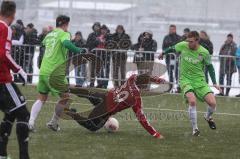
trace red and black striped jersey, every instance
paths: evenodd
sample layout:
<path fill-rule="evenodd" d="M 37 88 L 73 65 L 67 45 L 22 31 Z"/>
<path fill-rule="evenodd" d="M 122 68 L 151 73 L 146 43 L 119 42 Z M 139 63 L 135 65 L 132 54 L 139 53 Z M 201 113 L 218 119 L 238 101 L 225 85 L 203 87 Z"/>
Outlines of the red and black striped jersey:
<path fill-rule="evenodd" d="M 110 112 L 112 115 L 123 110 L 128 108 L 132 108 L 135 113 L 138 120 L 141 124 L 150 134 L 154 136 L 158 136 L 160 135 L 150 124 L 147 120 L 147 119 L 143 111 L 143 105 L 141 96 L 140 91 L 136 84 L 137 76 L 138 75 L 132 75 L 123 85 L 118 88 L 114 89 L 111 89 L 108 93 L 108 95 L 106 96 L 108 112 Z"/>
<path fill-rule="evenodd" d="M 11 70 L 14 72 L 18 72 L 18 71 L 20 68 L 11 57 L 11 50 L 12 42 L 11 44 L 12 36 L 12 31 L 10 27 L 3 21 L 0 20 L 0 83 L 7 83 L 12 82 L 12 77 L 10 71 Z"/>

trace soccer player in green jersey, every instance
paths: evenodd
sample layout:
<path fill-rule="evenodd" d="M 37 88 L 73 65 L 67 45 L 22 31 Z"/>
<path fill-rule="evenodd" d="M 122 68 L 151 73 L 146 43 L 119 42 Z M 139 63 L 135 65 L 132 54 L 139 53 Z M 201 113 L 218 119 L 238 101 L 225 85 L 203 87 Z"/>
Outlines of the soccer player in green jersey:
<path fill-rule="evenodd" d="M 81 49 L 74 46 L 70 41 L 70 34 L 68 30 L 70 20 L 69 16 L 61 15 L 56 18 L 56 28 L 52 32 L 47 35 L 43 41 L 43 45 L 46 47 L 45 52 L 40 70 L 39 83 L 38 81 L 37 90 L 39 94 L 37 101 L 33 105 L 31 110 L 31 114 L 29 122 L 29 129 L 34 131 L 35 121 L 42 107 L 46 101 L 50 92 L 54 95 L 60 97 L 60 101 L 56 104 L 56 108 L 61 107 L 67 104 L 69 100 L 69 94 L 67 89 L 57 90 L 50 86 L 49 78 L 52 74 L 54 70 L 58 69 L 58 67 L 63 67 L 59 72 L 58 70 L 56 77 L 63 77 L 62 79 L 58 79 L 57 81 L 59 85 L 67 85 L 66 74 L 66 67 L 64 68 L 62 64 L 66 62 L 67 58 L 67 54 L 68 50 L 75 53 L 80 53 Z M 47 123 L 48 128 L 52 129 L 52 130 L 56 131 L 60 130 L 58 123 L 58 115 L 54 112 L 52 119 L 49 123 Z"/>
<path fill-rule="evenodd" d="M 197 123 L 196 98 L 203 102 L 204 100 L 208 104 L 207 111 L 204 117 L 208 123 L 211 129 L 216 129 L 215 123 L 213 120 L 212 115 L 216 109 L 216 100 L 214 95 L 212 91 L 208 85 L 205 80 L 204 70 L 205 66 L 209 71 L 211 79 L 215 88 L 221 92 L 221 88 L 217 85 L 215 75 L 215 71 L 211 62 L 211 58 L 209 52 L 203 47 L 199 43 L 199 35 L 197 31 L 193 31 L 189 33 L 186 41 L 178 43 L 174 46 L 168 48 L 168 49 L 164 50 L 162 54 L 160 54 L 159 59 L 163 59 L 163 55 L 173 51 L 173 49 L 180 54 L 180 84 L 181 90 L 183 94 L 186 99 L 189 106 L 189 115 L 193 130 L 193 136 L 199 136 L 200 132 L 197 125 Z"/>

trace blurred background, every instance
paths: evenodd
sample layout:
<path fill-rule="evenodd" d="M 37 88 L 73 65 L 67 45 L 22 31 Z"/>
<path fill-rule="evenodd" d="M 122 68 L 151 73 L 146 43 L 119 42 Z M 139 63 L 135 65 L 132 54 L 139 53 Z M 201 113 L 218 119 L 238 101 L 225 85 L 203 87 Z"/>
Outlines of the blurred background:
<path fill-rule="evenodd" d="M 189 30 L 195 30 L 200 32 L 200 44 L 208 50 L 211 55 L 218 82 L 223 88 L 226 87 L 226 93 L 218 95 L 235 95 L 239 98 L 240 78 L 240 38 L 240 14 L 239 10 L 240 0 L 231 0 L 227 1 L 223 0 L 163 0 L 15 0 L 17 7 L 16 22 L 11 26 L 13 30 L 13 43 L 12 55 L 15 60 L 29 75 L 28 83 L 37 83 L 38 79 L 39 70 L 44 53 L 44 46 L 42 46 L 42 42 L 45 37 L 55 26 L 55 20 L 58 15 L 62 14 L 70 16 L 71 20 L 69 30 L 72 36 L 71 40 L 77 47 L 84 48 L 98 55 L 104 63 L 96 80 L 94 65 L 91 70 L 90 64 L 68 72 L 71 77 L 70 83 L 75 83 L 80 86 L 85 86 L 105 88 L 113 87 L 113 84 L 108 84 L 109 81 L 114 81 L 114 86 L 116 87 L 132 74 L 135 73 L 141 74 L 146 73 L 157 75 L 162 75 L 159 64 L 163 64 L 168 68 L 165 77 L 171 82 L 177 83 L 174 92 L 180 93 L 178 85 L 179 68 L 178 57 L 175 53 L 166 57 L 163 61 L 158 61 L 158 54 L 162 50 L 174 45 L 179 42 L 185 40 Z M 207 70 L 205 70 L 206 81 L 211 84 Z M 69 52 L 69 58 L 73 55 Z M 119 51 L 112 51 L 115 49 Z"/>
<path fill-rule="evenodd" d="M 147 30 L 152 30 L 154 39 L 158 42 L 158 49 L 161 49 L 161 45 L 164 37 L 168 32 L 168 28 L 170 24 L 175 24 L 177 27 L 177 33 L 182 36 L 183 32 L 183 29 L 187 27 L 193 30 L 206 30 L 210 36 L 211 40 L 214 44 L 214 54 L 218 54 L 219 49 L 225 40 L 228 33 L 233 33 L 235 42 L 239 43 L 240 27 L 240 14 L 238 6 L 240 6 L 240 1 L 236 0 L 231 0 L 227 1 L 223 0 L 161 0 L 83 0 L 15 0 L 18 8 L 17 13 L 17 19 L 22 19 L 25 25 L 32 22 L 40 33 L 43 26 L 50 25 L 55 26 L 55 19 L 58 14 L 68 14 L 71 18 L 71 23 L 70 30 L 73 35 L 78 30 L 82 30 L 83 37 L 87 38 L 88 34 L 92 31 L 92 24 L 97 21 L 107 25 L 112 33 L 118 24 L 124 25 L 126 32 L 130 35 L 133 42 L 136 42 L 140 33 Z"/>

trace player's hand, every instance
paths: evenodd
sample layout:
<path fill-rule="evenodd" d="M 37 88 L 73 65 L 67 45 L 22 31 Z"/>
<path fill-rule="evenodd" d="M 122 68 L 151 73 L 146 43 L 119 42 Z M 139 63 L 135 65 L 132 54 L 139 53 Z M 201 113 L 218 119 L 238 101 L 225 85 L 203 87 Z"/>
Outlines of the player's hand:
<path fill-rule="evenodd" d="M 156 75 L 155 77 L 153 77 L 154 80 L 156 84 L 163 84 L 167 81 L 165 79 L 157 77 Z"/>
<path fill-rule="evenodd" d="M 160 55 L 158 57 L 159 60 L 163 60 L 163 53 L 160 53 Z"/>
<path fill-rule="evenodd" d="M 164 135 L 163 137 L 160 133 L 157 133 L 153 135 L 155 138 L 160 139 L 164 139 Z"/>
<path fill-rule="evenodd" d="M 166 138 L 165 137 L 161 135 L 158 137 L 156 138 L 159 139 L 161 140 Z"/>
<path fill-rule="evenodd" d="M 221 93 L 222 93 L 222 90 L 219 85 L 214 84 L 213 86 Z"/>
<path fill-rule="evenodd" d="M 22 80 L 24 85 L 25 85 L 25 84 L 27 81 L 27 74 L 22 68 L 17 72 Z"/>

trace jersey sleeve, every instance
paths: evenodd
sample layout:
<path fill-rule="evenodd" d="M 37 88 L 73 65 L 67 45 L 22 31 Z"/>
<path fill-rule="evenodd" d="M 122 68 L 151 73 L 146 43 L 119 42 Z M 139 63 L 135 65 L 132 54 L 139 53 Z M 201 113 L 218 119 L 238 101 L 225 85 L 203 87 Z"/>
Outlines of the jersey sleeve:
<path fill-rule="evenodd" d="M 184 48 L 186 48 L 187 44 L 187 42 L 183 41 L 184 42 L 177 43 L 175 46 L 175 48 L 176 52 L 181 53 Z"/>
<path fill-rule="evenodd" d="M 17 73 L 20 68 L 20 66 L 16 64 L 16 63 L 12 58 L 11 54 L 11 50 L 12 42 L 11 44 L 12 35 L 12 31 L 10 27 L 9 27 L 3 31 L 5 44 L 4 45 L 5 48 L 3 49 L 6 51 L 1 52 L 1 58 L 3 61 L 8 67 L 10 69 L 14 72 Z"/>
<path fill-rule="evenodd" d="M 205 65 L 211 65 L 212 64 L 211 57 L 209 53 L 207 53 L 204 58 L 204 61 Z"/>
<path fill-rule="evenodd" d="M 149 133 L 150 134 L 155 137 L 159 135 L 159 134 L 150 124 L 147 120 L 147 119 L 142 109 L 142 102 L 140 97 L 136 97 L 136 102 L 134 106 L 132 108 L 135 113 L 137 118 L 140 123 Z"/>
<path fill-rule="evenodd" d="M 71 36 L 70 33 L 66 32 L 63 32 L 61 37 L 60 40 L 62 44 L 65 40 L 70 40 Z"/>
<path fill-rule="evenodd" d="M 46 36 L 41 43 L 41 45 L 46 46 L 46 37 L 48 36 Z"/>

